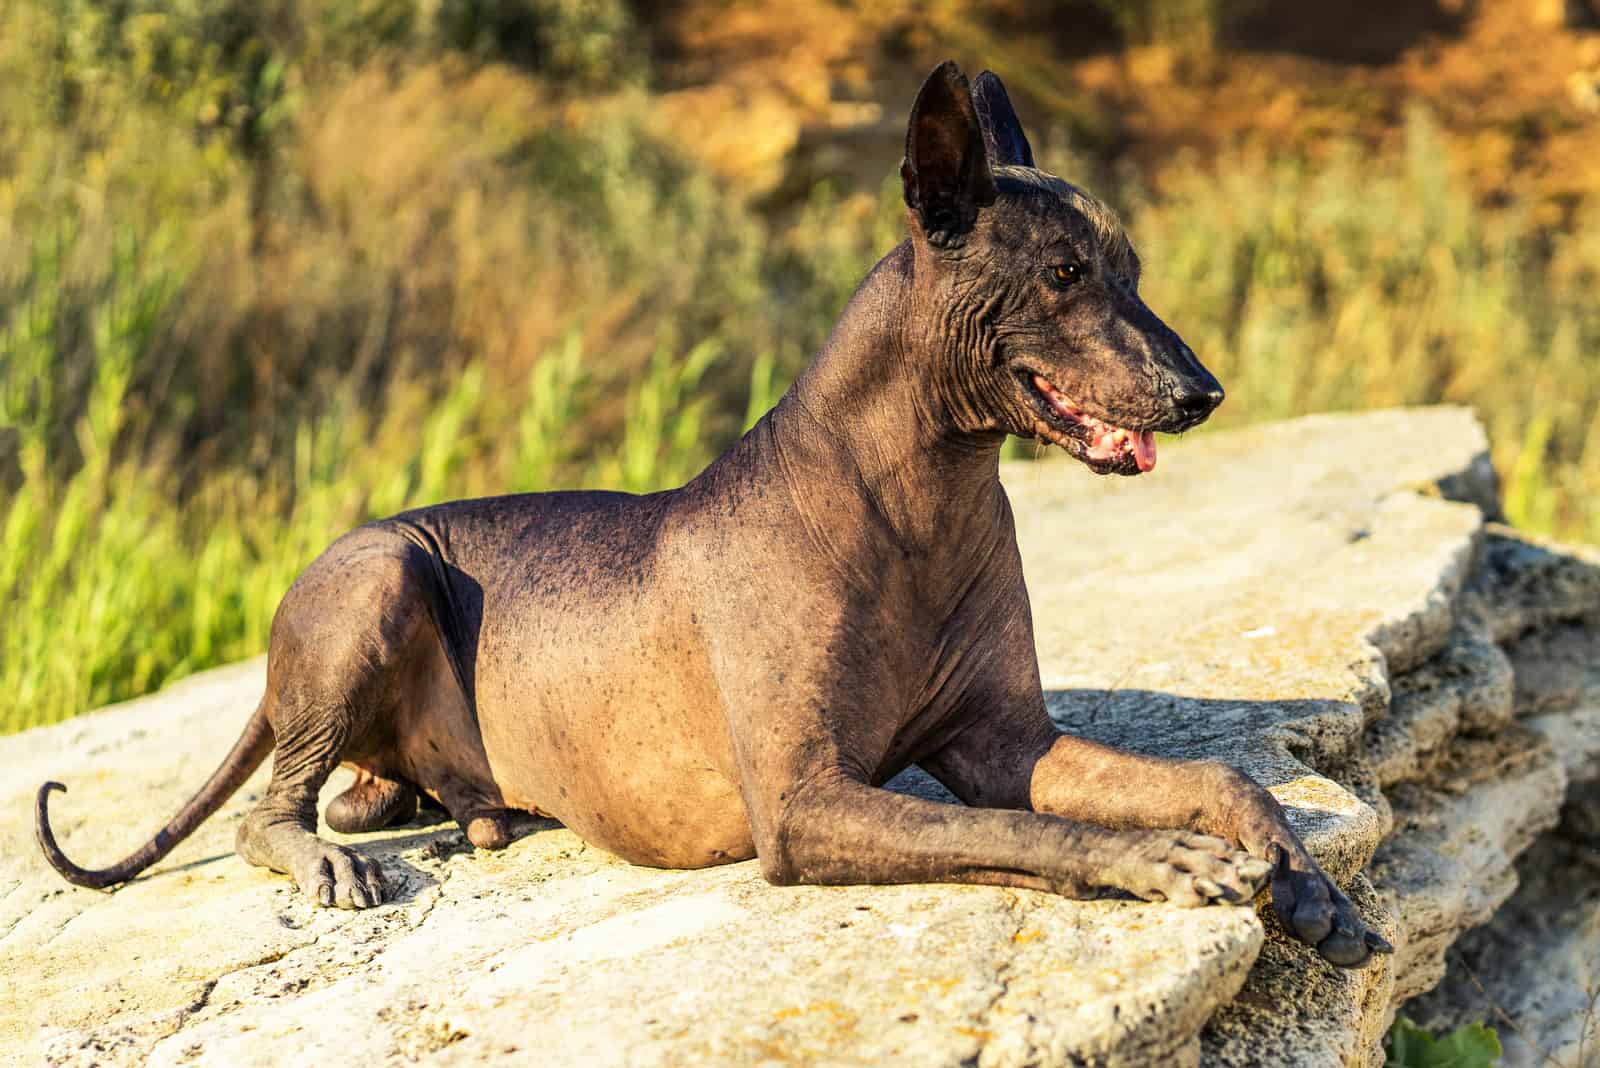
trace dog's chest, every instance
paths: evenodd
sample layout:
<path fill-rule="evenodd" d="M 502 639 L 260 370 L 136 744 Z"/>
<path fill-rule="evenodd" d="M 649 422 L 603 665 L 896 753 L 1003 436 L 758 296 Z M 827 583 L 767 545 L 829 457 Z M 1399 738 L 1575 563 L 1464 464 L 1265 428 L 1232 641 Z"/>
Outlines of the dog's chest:
<path fill-rule="evenodd" d="M 938 748 L 961 731 L 972 717 L 982 715 L 992 706 L 996 695 L 1014 687 L 1013 676 L 1028 669 L 1028 663 L 1012 664 L 1014 650 L 1008 621 L 1015 609 L 1006 609 L 986 598 L 968 598 L 959 611 L 902 620 L 893 635 L 885 635 L 881 649 L 898 663 L 883 666 L 905 682 L 896 708 L 892 737 L 885 749 L 886 765 L 903 764 Z"/>

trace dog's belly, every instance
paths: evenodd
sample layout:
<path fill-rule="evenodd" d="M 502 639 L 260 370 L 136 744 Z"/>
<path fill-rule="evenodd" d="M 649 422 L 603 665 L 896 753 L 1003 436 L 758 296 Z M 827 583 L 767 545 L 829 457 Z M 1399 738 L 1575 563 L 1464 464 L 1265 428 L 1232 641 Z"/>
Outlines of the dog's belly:
<path fill-rule="evenodd" d="M 565 585 L 531 589 L 525 583 L 502 599 L 495 584 L 487 582 L 474 679 L 480 729 L 492 779 L 509 806 L 549 813 L 591 843 L 633 862 L 668 867 L 700 867 L 755 855 L 719 691 L 711 674 L 695 612 L 681 590 L 660 588 L 647 570 L 645 577 L 619 572 L 589 578 L 578 597 Z"/>
<path fill-rule="evenodd" d="M 478 716 L 492 778 L 509 806 L 548 813 L 593 844 L 635 863 L 667 867 L 696 867 L 753 857 L 753 843 L 714 689 L 689 663 L 667 656 L 671 642 L 652 642 L 648 635 L 586 634 L 588 639 L 571 647 L 537 644 L 527 655 L 502 663 L 480 659 Z M 533 671 L 518 670 L 523 663 L 540 665 Z"/>

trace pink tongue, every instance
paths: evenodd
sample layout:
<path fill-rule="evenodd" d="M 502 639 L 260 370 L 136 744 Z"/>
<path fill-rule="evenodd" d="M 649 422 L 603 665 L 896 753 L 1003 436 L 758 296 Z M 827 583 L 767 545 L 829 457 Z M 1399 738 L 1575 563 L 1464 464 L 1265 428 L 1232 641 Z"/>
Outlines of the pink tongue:
<path fill-rule="evenodd" d="M 1157 452 L 1155 439 L 1153 431 L 1141 431 L 1131 436 L 1131 444 L 1137 466 L 1141 473 L 1151 471 L 1156 465 Z"/>

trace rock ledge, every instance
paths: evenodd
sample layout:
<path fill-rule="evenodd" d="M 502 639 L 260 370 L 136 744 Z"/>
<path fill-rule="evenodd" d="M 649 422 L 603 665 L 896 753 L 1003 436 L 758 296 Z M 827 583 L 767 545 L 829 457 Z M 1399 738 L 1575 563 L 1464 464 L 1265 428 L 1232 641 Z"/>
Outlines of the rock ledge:
<path fill-rule="evenodd" d="M 63 846 L 91 863 L 122 854 L 179 804 L 224 754 L 261 692 L 261 661 L 210 672 L 142 700 L 0 741 L 0 953 L 0 1057 L 55 1064 L 479 1063 L 526 1059 L 544 1064 L 1133 1065 L 1376 1065 L 1396 1005 L 1444 983 L 1409 1010 L 1440 1026 L 1486 1010 L 1463 993 L 1456 957 L 1551 1049 L 1576 1050 L 1570 1000 L 1534 990 L 1532 958 L 1503 953 L 1501 923 L 1540 924 L 1530 951 L 1558 961 L 1594 962 L 1600 904 L 1589 895 L 1552 910 L 1565 871 L 1594 873 L 1600 742 L 1600 565 L 1593 553 L 1534 542 L 1492 522 L 1498 499 L 1483 433 L 1468 411 L 1444 408 L 1326 416 L 1202 437 L 1165 452 L 1160 473 L 1138 481 L 1097 481 L 1063 459 L 1008 467 L 1050 708 L 1067 729 L 1134 749 L 1232 761 L 1272 788 L 1319 859 L 1399 947 L 1396 956 L 1362 972 L 1338 971 L 1280 935 L 1268 914 L 1247 908 L 1188 910 L 1124 901 L 1069 902 L 1045 894 L 977 887 L 770 888 L 752 863 L 690 873 L 628 867 L 552 823 L 528 818 L 505 853 L 475 854 L 452 825 L 412 826 L 360 839 L 401 886 L 397 901 L 363 914 L 309 908 L 281 878 L 247 867 L 230 853 L 234 829 L 265 783 L 263 772 L 161 866 L 112 895 L 69 888 L 46 868 L 31 839 L 31 792 L 47 777 L 72 787 L 58 805 Z M 940 797 L 938 785 L 914 770 L 892 786 Z"/>

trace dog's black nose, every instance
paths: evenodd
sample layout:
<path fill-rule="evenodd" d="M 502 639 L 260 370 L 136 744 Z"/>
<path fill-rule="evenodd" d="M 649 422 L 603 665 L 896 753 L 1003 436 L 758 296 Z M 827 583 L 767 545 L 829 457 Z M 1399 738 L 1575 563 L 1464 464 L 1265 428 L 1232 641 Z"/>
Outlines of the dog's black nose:
<path fill-rule="evenodd" d="M 1224 393 L 1220 385 L 1214 379 L 1208 383 L 1196 386 L 1187 386 L 1180 389 L 1174 397 L 1175 404 L 1186 416 L 1200 418 L 1207 416 L 1221 404 L 1224 398 Z"/>

